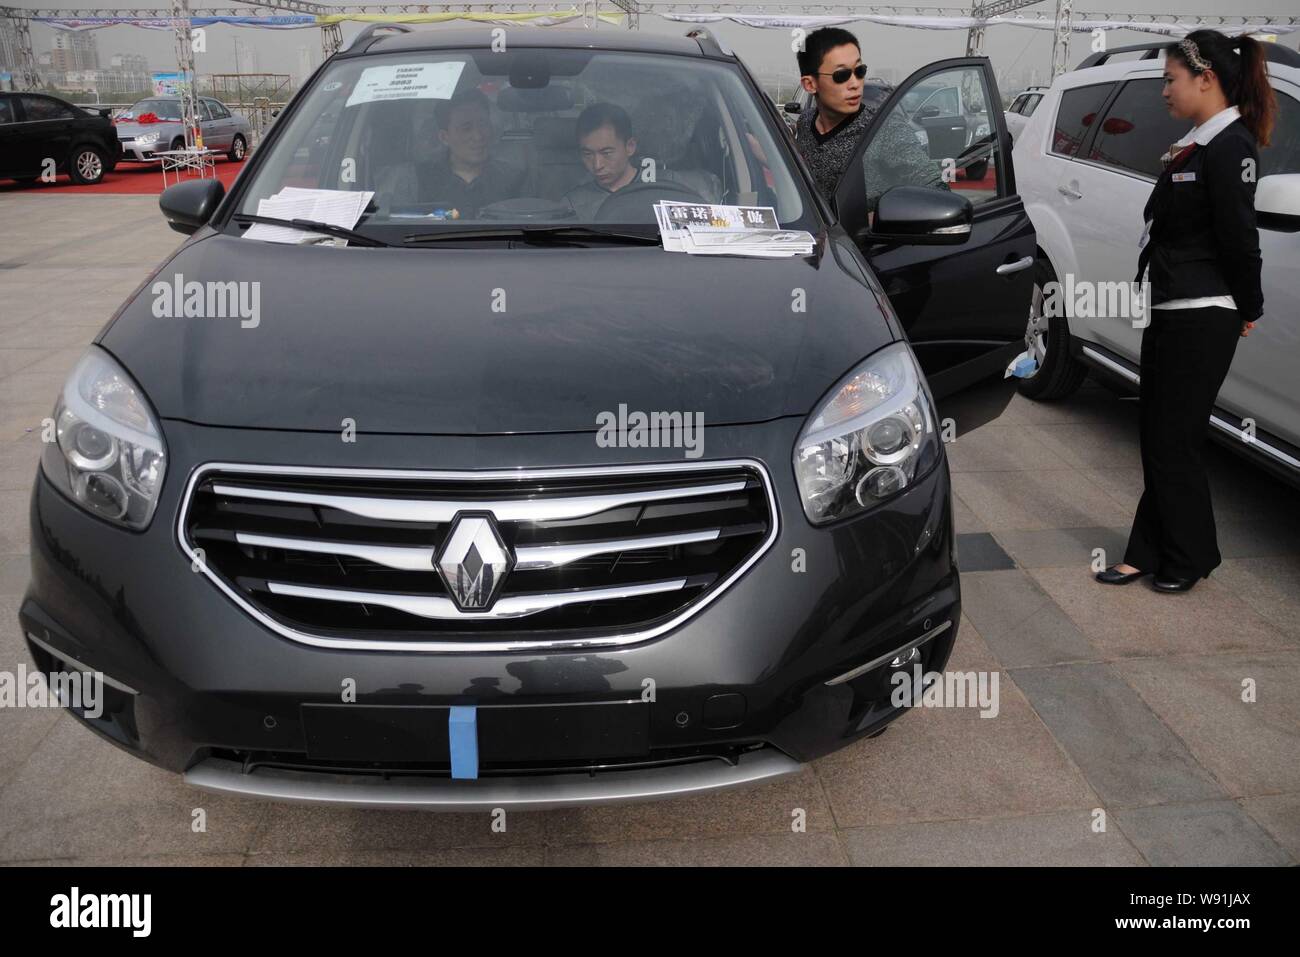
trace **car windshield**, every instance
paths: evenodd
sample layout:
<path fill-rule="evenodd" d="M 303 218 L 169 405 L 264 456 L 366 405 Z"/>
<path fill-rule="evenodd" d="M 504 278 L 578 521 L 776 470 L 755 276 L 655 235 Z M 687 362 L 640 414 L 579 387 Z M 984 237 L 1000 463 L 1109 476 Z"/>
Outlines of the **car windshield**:
<path fill-rule="evenodd" d="M 662 201 L 772 206 L 780 226 L 816 230 L 814 209 L 762 104 L 735 67 L 698 58 L 584 50 L 527 48 L 507 51 L 424 51 L 340 59 L 324 70 L 276 130 L 240 198 L 236 213 L 257 215 L 260 202 L 288 187 L 375 193 L 357 227 L 389 237 L 398 226 L 407 233 L 446 232 L 471 223 L 476 232 L 496 227 L 630 225 L 654 232 L 654 204 Z"/>
<path fill-rule="evenodd" d="M 146 99 L 136 103 L 120 115 L 121 119 L 131 120 L 152 114 L 160 120 L 177 121 L 182 120 L 181 105 L 179 100 L 160 99 Z"/>

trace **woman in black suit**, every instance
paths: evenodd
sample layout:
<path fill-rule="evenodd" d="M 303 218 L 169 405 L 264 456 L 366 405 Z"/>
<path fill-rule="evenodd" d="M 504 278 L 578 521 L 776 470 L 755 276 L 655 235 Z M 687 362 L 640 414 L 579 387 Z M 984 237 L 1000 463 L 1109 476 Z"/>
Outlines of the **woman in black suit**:
<path fill-rule="evenodd" d="M 1172 116 L 1196 124 L 1163 158 L 1167 164 L 1143 210 L 1147 225 L 1139 255 L 1138 282 L 1149 267 L 1151 318 L 1143 333 L 1140 360 L 1140 432 L 1144 487 L 1123 561 L 1097 574 L 1098 581 L 1125 585 L 1151 573 L 1156 591 L 1186 592 L 1220 564 L 1209 486 L 1202 457 L 1210 415 L 1237 346 L 1262 314 L 1261 265 L 1254 201 L 1259 144 L 1267 147 L 1277 108 L 1260 43 L 1248 37 L 1230 38 L 1212 30 L 1198 30 L 1166 48 L 1163 95 Z"/>

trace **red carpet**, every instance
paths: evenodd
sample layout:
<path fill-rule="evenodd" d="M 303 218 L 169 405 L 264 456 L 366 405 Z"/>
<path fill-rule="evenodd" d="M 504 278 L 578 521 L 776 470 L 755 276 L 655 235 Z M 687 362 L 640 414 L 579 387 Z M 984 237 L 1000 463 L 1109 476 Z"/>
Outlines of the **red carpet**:
<path fill-rule="evenodd" d="M 38 180 L 26 186 L 10 181 L 0 179 L 0 194 L 14 192 L 37 193 L 86 194 L 90 193 L 156 195 L 162 192 L 163 185 L 160 165 L 156 163 L 148 164 L 120 163 L 112 173 L 108 173 L 99 184 L 89 186 L 75 185 L 67 175 L 60 174 L 55 183 L 44 183 Z M 216 159 L 215 172 L 228 189 L 245 164 L 232 162 L 223 156 Z M 169 184 L 175 184 L 175 175 L 169 172 L 168 177 Z"/>

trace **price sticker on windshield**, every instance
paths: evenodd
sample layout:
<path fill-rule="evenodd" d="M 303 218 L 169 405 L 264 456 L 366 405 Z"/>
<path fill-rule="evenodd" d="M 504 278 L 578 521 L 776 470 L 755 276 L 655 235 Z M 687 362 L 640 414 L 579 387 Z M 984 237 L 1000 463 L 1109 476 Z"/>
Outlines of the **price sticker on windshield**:
<path fill-rule="evenodd" d="M 347 107 L 370 102 L 407 99 L 450 99 L 465 65 L 461 60 L 444 62 L 390 65 L 369 67 L 364 70 L 346 103 Z"/>

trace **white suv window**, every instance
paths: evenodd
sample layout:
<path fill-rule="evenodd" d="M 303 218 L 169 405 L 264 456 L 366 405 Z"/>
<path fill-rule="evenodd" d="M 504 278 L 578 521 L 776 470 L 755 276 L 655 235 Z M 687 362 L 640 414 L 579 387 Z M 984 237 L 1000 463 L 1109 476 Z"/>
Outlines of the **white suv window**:
<path fill-rule="evenodd" d="M 1145 78 L 1126 82 L 1102 119 L 1095 138 L 1086 155 L 1086 159 L 1154 178 L 1162 172 L 1161 157 L 1172 143 L 1187 133 L 1191 127 L 1190 121 L 1171 118 L 1161 96 L 1163 81 L 1159 78 Z"/>
<path fill-rule="evenodd" d="M 1280 91 L 1276 91 L 1278 111 L 1274 128 L 1271 135 L 1271 146 L 1260 150 L 1260 176 L 1283 173 L 1300 173 L 1300 103 L 1293 97 Z"/>
<path fill-rule="evenodd" d="M 1099 111 L 1113 88 L 1113 84 L 1105 83 L 1070 89 L 1063 91 L 1057 113 L 1054 132 L 1050 151 L 1055 154 L 1072 158 L 1095 121 Z"/>

